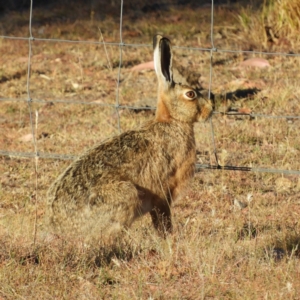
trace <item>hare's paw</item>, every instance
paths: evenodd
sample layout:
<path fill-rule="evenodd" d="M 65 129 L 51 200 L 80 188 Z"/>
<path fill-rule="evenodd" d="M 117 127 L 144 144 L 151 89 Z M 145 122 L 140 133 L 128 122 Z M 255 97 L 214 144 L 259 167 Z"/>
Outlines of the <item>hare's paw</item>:
<path fill-rule="evenodd" d="M 169 203 L 167 201 L 161 200 L 161 202 L 157 203 L 150 213 L 152 220 L 154 226 L 159 233 L 165 237 L 167 233 L 171 233 L 173 228 L 172 223 L 171 216 L 171 212 Z"/>

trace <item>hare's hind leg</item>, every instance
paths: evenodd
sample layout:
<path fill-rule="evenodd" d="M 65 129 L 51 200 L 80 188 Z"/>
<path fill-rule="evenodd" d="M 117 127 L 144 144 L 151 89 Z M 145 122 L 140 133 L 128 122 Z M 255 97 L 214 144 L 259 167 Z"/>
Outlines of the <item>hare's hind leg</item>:
<path fill-rule="evenodd" d="M 170 207 L 171 201 L 162 198 L 148 189 L 137 185 L 136 188 L 138 192 L 140 203 L 136 212 L 136 217 L 141 216 L 149 212 L 151 216 L 153 225 L 158 232 L 164 236 L 165 236 L 167 232 L 172 232 L 172 227 L 171 214 Z"/>
<path fill-rule="evenodd" d="M 171 213 L 170 206 L 170 202 L 167 201 L 159 198 L 157 198 L 153 203 L 153 208 L 150 212 L 150 213 L 154 227 L 156 228 L 158 232 L 164 236 L 167 234 L 165 233 L 171 233 L 173 228 L 172 226 Z"/>
<path fill-rule="evenodd" d="M 130 227 L 131 225 L 139 215 L 137 213 L 140 209 L 141 204 L 140 203 L 139 194 L 137 189 L 134 184 L 129 181 L 113 181 L 113 182 L 100 186 L 100 193 L 102 197 L 101 209 L 102 209 L 101 215 L 106 216 L 106 218 L 109 222 L 109 224 L 115 224 L 120 227 Z"/>

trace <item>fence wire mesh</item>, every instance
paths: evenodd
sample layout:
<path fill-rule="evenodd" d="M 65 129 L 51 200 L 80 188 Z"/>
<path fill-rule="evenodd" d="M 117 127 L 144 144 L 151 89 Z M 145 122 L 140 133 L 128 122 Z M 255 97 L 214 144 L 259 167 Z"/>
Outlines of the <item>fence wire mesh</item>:
<path fill-rule="evenodd" d="M 35 42 L 64 43 L 83 45 L 96 45 L 116 47 L 119 51 L 119 60 L 116 83 L 115 100 L 115 104 L 105 103 L 88 102 L 79 100 L 51 99 L 51 103 L 59 103 L 67 105 L 75 104 L 78 105 L 91 105 L 105 107 L 110 107 L 116 111 L 118 131 L 121 133 L 120 110 L 124 109 L 133 110 L 155 110 L 155 106 L 145 106 L 125 105 L 121 104 L 119 95 L 123 62 L 123 52 L 125 48 L 152 47 L 150 44 L 128 43 L 124 42 L 123 37 L 123 17 L 124 13 L 123 6 L 123 0 L 120 1 L 119 36 L 119 42 L 115 42 L 80 40 L 76 40 L 34 37 L 32 29 L 33 25 L 33 0 L 30 0 L 29 23 L 28 25 L 29 33 L 28 37 L 20 36 L 18 37 L 6 35 L 0 35 L 0 39 L 13 41 L 18 40 L 28 42 L 28 58 L 26 82 L 26 98 L 21 97 L 17 98 L 4 97 L 0 98 L 0 102 L 10 102 L 27 103 L 29 119 L 32 136 L 32 152 L 26 152 L 10 151 L 6 149 L 0 149 L 0 155 L 12 158 L 32 158 L 35 162 L 38 158 L 60 160 L 74 160 L 77 156 L 68 153 L 62 154 L 39 152 L 37 148 L 36 125 L 38 121 L 38 112 L 34 112 L 33 103 L 40 103 L 45 104 L 49 101 L 32 97 L 30 87 L 31 81 L 32 51 L 32 47 Z M 212 93 L 213 73 L 213 63 L 215 53 L 229 53 L 279 56 L 294 57 L 300 57 L 300 53 L 271 52 L 229 49 L 217 48 L 214 43 L 215 39 L 214 34 L 214 0 L 211 3 L 210 40 L 211 44 L 210 48 L 182 46 L 174 46 L 175 49 L 203 52 L 208 52 L 210 56 L 208 96 L 210 98 Z M 196 164 L 196 172 L 203 169 L 222 170 L 229 170 L 236 171 L 274 173 L 300 175 L 300 170 L 294 170 L 270 168 L 266 168 L 258 166 L 252 167 L 224 165 L 220 165 L 218 159 L 217 148 L 215 140 L 215 131 L 212 117 L 210 120 L 210 127 L 211 141 L 215 159 L 215 164 Z M 300 119 L 299 115 L 271 115 L 255 113 L 232 113 L 228 112 L 222 114 L 233 115 L 238 115 L 242 117 L 258 118 L 281 119 L 291 120 L 296 119 Z M 35 171 L 37 175 L 37 163 L 35 163 Z M 223 113 L 218 112 L 214 112 L 215 115 Z"/>

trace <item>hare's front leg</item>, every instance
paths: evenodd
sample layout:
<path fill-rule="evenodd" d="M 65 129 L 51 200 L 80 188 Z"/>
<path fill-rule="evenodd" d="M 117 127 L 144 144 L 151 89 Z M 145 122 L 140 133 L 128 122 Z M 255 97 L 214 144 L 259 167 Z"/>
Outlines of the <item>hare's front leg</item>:
<path fill-rule="evenodd" d="M 150 212 L 150 213 L 154 227 L 156 228 L 158 232 L 164 236 L 167 234 L 165 233 L 171 233 L 172 231 L 172 224 L 171 215 L 170 204 L 171 202 L 161 199 L 156 199 L 156 200 L 153 204 L 153 208 Z"/>

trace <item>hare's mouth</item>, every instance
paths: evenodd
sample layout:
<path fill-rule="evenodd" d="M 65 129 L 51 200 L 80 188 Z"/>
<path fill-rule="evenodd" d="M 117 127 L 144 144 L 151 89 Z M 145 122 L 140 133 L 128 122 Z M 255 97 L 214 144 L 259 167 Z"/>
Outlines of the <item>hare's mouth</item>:
<path fill-rule="evenodd" d="M 209 104 L 207 104 L 202 107 L 201 108 L 200 114 L 198 116 L 198 121 L 203 120 L 203 121 L 207 121 L 212 115 L 213 113 L 213 109 L 212 105 L 208 103 Z"/>

